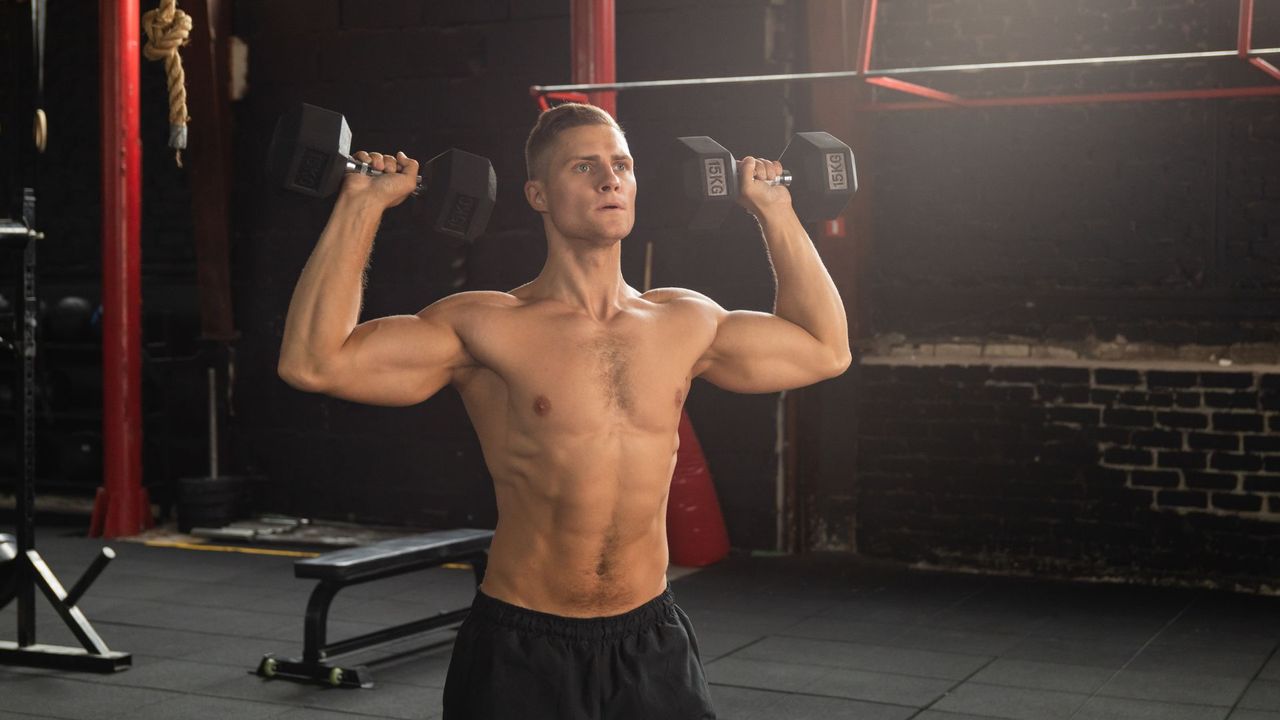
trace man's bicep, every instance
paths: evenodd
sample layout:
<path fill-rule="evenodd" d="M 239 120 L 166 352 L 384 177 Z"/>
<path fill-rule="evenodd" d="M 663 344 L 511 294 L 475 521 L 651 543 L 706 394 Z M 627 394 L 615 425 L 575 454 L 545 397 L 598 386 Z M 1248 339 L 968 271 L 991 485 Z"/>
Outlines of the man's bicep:
<path fill-rule="evenodd" d="M 816 338 L 799 326 L 775 315 L 753 311 L 739 310 L 724 313 L 719 320 L 715 338 L 699 363 L 700 375 L 723 389 L 744 393 L 765 393 L 805 386 L 823 379 L 825 349 Z"/>
<path fill-rule="evenodd" d="M 378 405 L 405 405 L 419 402 L 431 396 L 449 382 L 455 370 L 472 362 L 456 329 L 457 308 L 437 303 L 414 315 L 400 315 L 377 318 L 357 325 L 347 340 L 331 368 L 324 374 L 327 378 L 325 393 L 346 399 Z"/>

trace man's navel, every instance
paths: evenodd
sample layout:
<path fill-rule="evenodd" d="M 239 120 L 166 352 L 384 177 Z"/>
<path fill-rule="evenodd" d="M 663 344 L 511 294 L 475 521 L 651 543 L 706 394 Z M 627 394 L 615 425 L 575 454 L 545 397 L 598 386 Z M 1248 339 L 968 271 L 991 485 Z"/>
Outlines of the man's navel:
<path fill-rule="evenodd" d="M 547 416 L 551 411 L 551 402 L 545 395 L 538 395 L 533 402 L 533 410 L 537 416 Z"/>

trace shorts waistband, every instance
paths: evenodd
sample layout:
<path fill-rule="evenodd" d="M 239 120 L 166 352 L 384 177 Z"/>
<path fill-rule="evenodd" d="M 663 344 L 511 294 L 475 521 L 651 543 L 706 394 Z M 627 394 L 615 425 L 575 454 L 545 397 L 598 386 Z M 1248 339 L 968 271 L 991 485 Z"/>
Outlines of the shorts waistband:
<path fill-rule="evenodd" d="M 674 599 L 669 584 L 660 595 L 633 609 L 619 615 L 583 618 L 560 616 L 514 605 L 488 595 L 477 588 L 471 611 L 473 617 L 514 629 L 580 640 L 601 640 L 631 634 L 644 628 L 657 624 L 669 616 L 674 606 Z"/>

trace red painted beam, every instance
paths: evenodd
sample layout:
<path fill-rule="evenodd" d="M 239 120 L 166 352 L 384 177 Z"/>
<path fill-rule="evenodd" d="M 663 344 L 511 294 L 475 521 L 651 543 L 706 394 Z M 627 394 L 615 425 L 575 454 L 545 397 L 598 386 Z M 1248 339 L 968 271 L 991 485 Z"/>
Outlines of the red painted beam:
<path fill-rule="evenodd" d="M 1275 79 L 1280 80 L 1280 69 L 1267 61 L 1257 57 L 1248 58 L 1249 63 Z"/>
<path fill-rule="evenodd" d="M 878 9 L 878 0 L 864 0 L 862 23 L 860 33 L 859 49 L 855 69 L 860 73 L 864 73 L 869 70 L 874 41 L 875 28 Z"/>
<path fill-rule="evenodd" d="M 946 103 L 962 104 L 967 102 L 959 96 L 894 78 L 886 77 L 872 77 L 866 79 L 866 83 Z"/>
<path fill-rule="evenodd" d="M 1254 14 L 1254 0 L 1241 0 L 1240 5 L 1237 53 L 1242 58 L 1249 58 L 1252 41 L 1252 25 Z"/>
<path fill-rule="evenodd" d="M 571 0 L 571 75 L 573 83 L 616 83 L 615 25 L 615 0 Z M 600 91 L 589 93 L 590 102 L 617 117 L 617 91 Z"/>
<path fill-rule="evenodd" d="M 985 107 L 1041 106 L 1127 102 L 1140 102 L 1209 99 L 1223 99 L 1280 96 L 1280 86 L 1253 86 L 1249 87 L 1187 90 L 1085 94 L 1058 96 L 1040 96 L 977 98 L 963 98 L 957 103 L 921 101 L 901 102 L 878 102 L 861 105 L 856 109 L 866 111 L 901 111 Z"/>
<path fill-rule="evenodd" d="M 90 534 L 112 537 L 135 535 L 151 525 L 148 501 L 142 483 L 141 339 L 140 233 L 141 201 L 140 87 L 139 82 L 140 44 L 139 0 L 100 0 L 102 157 L 102 208 L 103 482 L 96 497 Z"/>

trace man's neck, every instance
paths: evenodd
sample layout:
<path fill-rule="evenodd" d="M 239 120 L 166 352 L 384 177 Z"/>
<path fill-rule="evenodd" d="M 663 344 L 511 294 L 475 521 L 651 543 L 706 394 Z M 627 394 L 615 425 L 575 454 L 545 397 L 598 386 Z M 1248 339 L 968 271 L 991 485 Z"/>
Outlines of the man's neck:
<path fill-rule="evenodd" d="M 619 241 L 604 247 L 588 247 L 584 244 L 549 238 L 547 260 L 540 274 L 528 287 L 535 296 L 555 300 L 580 310 L 594 320 L 608 320 L 623 308 L 627 300 L 634 296 L 634 291 L 626 283 L 620 270 L 621 248 Z"/>

